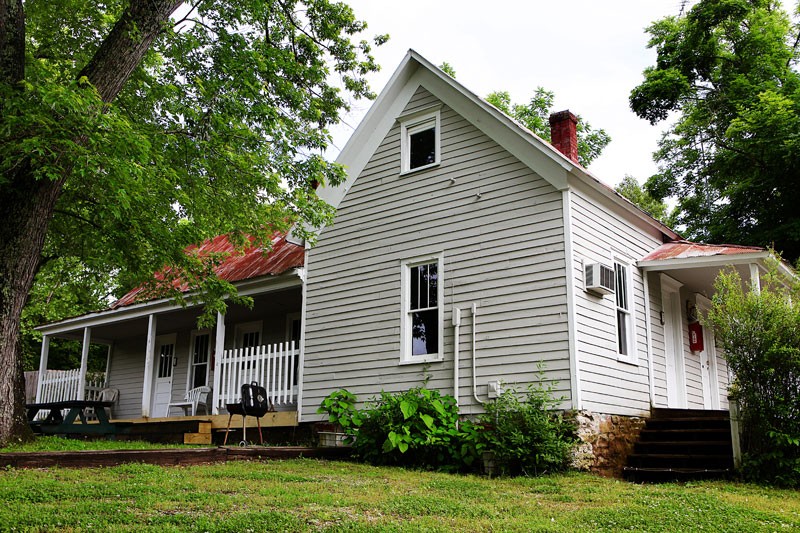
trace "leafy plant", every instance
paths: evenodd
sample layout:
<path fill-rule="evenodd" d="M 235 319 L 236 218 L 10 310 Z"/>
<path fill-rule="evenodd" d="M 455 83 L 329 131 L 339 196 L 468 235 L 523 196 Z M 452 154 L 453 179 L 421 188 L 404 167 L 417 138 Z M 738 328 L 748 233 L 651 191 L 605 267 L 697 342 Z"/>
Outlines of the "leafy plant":
<path fill-rule="evenodd" d="M 797 284 L 778 274 L 778 261 L 774 262 L 768 274 L 762 276 L 759 290 L 742 280 L 734 269 L 718 275 L 711 309 L 704 321 L 713 326 L 734 380 L 730 390 L 730 398 L 738 402 L 741 414 L 743 462 L 742 473 L 746 479 L 764 481 L 790 487 L 800 487 L 800 302 L 797 298 Z"/>
<path fill-rule="evenodd" d="M 474 464 L 482 449 L 477 430 L 471 422 L 465 421 L 459 425 L 457 405 L 454 398 L 424 387 L 417 387 L 404 392 L 395 394 L 384 392 L 354 416 L 345 413 L 343 418 L 350 418 L 354 423 L 344 427 L 347 434 L 358 436 L 353 445 L 356 455 L 367 462 L 378 465 L 400 465 L 452 471 L 463 470 Z M 324 401 L 321 410 L 345 407 L 340 404 L 335 405 L 331 396 L 342 397 L 348 391 L 338 391 L 325 400 L 331 399 L 327 407 Z"/>
<path fill-rule="evenodd" d="M 546 473 L 566 471 L 570 462 L 571 454 L 576 442 L 574 424 L 564 419 L 562 413 L 555 410 L 561 399 L 553 398 L 553 384 L 544 385 L 542 377 L 543 370 L 540 366 L 540 379 L 538 383 L 530 385 L 522 401 L 514 388 L 507 389 L 495 400 L 486 405 L 486 414 L 481 417 L 481 421 L 487 428 L 482 434 L 487 450 L 493 452 L 495 464 L 500 474 L 509 475 L 538 475 Z"/>
<path fill-rule="evenodd" d="M 361 417 L 359 412 L 356 408 L 357 396 L 345 389 L 332 392 L 323 401 L 317 412 L 328 414 L 330 422 L 337 424 L 346 430 L 356 428 L 361 425 Z"/>

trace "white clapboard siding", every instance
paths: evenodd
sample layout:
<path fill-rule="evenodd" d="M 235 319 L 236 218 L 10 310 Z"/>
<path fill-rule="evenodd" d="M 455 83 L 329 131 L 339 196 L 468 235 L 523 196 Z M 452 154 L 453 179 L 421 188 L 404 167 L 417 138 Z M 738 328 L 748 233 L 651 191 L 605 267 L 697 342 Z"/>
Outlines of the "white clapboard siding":
<path fill-rule="evenodd" d="M 472 394 L 471 354 L 472 302 L 478 305 L 476 337 L 479 396 L 485 398 L 487 381 L 499 380 L 523 388 L 535 379 L 538 362 L 545 362 L 549 378 L 557 381 L 557 395 L 569 397 L 569 364 L 562 194 L 448 106 L 441 105 L 441 165 L 429 170 L 400 176 L 400 127 L 395 123 L 341 203 L 334 224 L 324 230 L 309 256 L 302 413 L 313 420 L 322 399 L 332 391 L 345 387 L 365 401 L 382 391 L 402 391 L 424 383 L 452 395 L 454 331 L 450 321 L 454 305 L 463 310 L 460 334 L 459 398 L 463 413 L 481 410 Z M 445 323 L 443 335 L 444 361 L 430 364 L 400 365 L 400 265 L 405 259 L 444 253 Z M 421 87 L 406 107 L 404 113 L 442 103 Z"/>
<path fill-rule="evenodd" d="M 573 275 L 577 332 L 577 345 L 583 408 L 594 411 L 613 414 L 642 415 L 649 412 L 650 402 L 643 274 L 635 267 L 635 262 L 661 244 L 661 237 L 658 232 L 636 224 L 614 212 L 613 203 L 587 189 L 575 187 L 571 196 L 573 250 L 574 254 Z M 637 355 L 637 364 L 619 361 L 617 354 L 615 297 L 611 294 L 601 298 L 584 292 L 583 275 L 583 263 L 600 262 L 612 267 L 615 257 L 626 260 L 630 266 L 632 282 L 632 306 L 635 320 L 634 339 Z M 650 285 L 650 316 L 659 316 L 660 302 L 653 302 L 654 296 L 660 297 L 660 285 Z M 659 351 L 654 355 L 663 367 L 663 333 L 659 333 Z"/>

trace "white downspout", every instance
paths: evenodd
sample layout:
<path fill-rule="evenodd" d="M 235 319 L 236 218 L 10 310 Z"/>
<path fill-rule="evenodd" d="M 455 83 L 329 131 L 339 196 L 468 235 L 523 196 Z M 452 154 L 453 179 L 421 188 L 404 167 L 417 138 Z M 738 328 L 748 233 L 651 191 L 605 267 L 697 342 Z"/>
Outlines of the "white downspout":
<path fill-rule="evenodd" d="M 454 390 L 453 394 L 457 408 L 459 405 L 459 343 L 461 319 L 461 310 L 455 307 L 454 306 L 452 313 L 452 320 L 454 328 L 454 363 L 453 376 Z"/>
<path fill-rule="evenodd" d="M 653 375 L 652 342 L 652 336 L 651 329 L 652 327 L 650 293 L 649 286 L 650 276 L 649 271 L 643 271 L 643 282 L 645 305 L 646 348 L 646 352 L 648 360 L 648 376 L 650 401 L 651 407 L 655 405 L 655 388 Z"/>
<path fill-rule="evenodd" d="M 472 369 L 473 391 L 473 396 L 480 405 L 486 403 L 478 397 L 477 389 L 476 368 L 476 361 L 477 357 L 476 350 L 476 344 L 477 304 L 472 303 L 471 312 L 472 310 L 472 331 L 471 335 L 472 351 Z"/>

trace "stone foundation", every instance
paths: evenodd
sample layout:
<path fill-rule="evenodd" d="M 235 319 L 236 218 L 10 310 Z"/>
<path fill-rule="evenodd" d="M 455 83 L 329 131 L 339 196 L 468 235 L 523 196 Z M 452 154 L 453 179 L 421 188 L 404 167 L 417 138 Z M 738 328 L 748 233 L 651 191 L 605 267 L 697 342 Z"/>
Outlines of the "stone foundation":
<path fill-rule="evenodd" d="M 621 477 L 622 471 L 638 437 L 645 424 L 645 418 L 602 414 L 585 411 L 579 411 L 574 414 L 577 430 L 577 435 L 581 441 L 574 454 L 572 466 L 578 470 L 589 471 L 608 477 Z"/>

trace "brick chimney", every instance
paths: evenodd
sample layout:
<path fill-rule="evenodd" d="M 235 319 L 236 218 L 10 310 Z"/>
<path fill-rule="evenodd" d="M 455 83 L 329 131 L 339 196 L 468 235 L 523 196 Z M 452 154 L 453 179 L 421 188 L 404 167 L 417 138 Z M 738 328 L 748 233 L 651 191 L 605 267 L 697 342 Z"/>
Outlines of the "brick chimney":
<path fill-rule="evenodd" d="M 567 110 L 550 114 L 549 120 L 551 131 L 551 144 L 575 163 L 578 163 L 577 132 L 577 116 Z"/>

